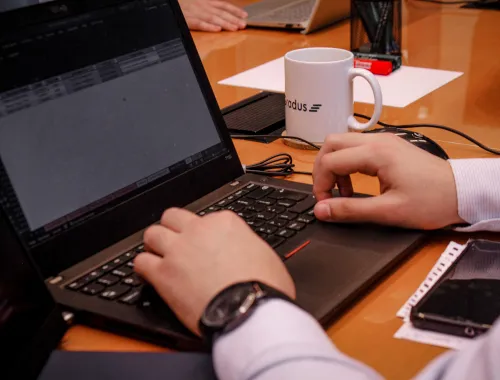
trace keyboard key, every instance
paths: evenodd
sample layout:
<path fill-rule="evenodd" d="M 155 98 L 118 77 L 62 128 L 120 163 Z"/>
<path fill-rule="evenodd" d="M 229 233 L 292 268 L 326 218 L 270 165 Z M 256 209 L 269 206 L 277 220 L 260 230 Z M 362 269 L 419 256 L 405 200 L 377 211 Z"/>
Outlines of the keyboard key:
<path fill-rule="evenodd" d="M 310 216 L 314 216 L 313 217 L 315 216 L 314 212 L 314 208 L 313 208 L 309 210 L 306 214 Z"/>
<path fill-rule="evenodd" d="M 306 225 L 306 224 L 295 221 L 290 223 L 289 223 L 287 227 L 289 229 L 296 230 L 294 231 L 299 231 L 303 229 Z"/>
<path fill-rule="evenodd" d="M 307 197 L 307 194 L 302 193 L 284 189 L 278 189 L 270 195 L 269 196 L 273 198 L 281 200 L 282 199 L 287 199 L 295 201 L 300 201 Z"/>
<path fill-rule="evenodd" d="M 99 269 L 104 273 L 106 273 L 112 270 L 116 267 L 117 267 L 117 265 L 113 265 L 110 263 L 104 265 Z"/>
<path fill-rule="evenodd" d="M 273 248 L 275 248 L 282 244 L 286 239 L 275 235 L 270 235 L 264 240 Z"/>
<path fill-rule="evenodd" d="M 296 215 L 298 214 L 287 211 L 287 212 L 281 214 L 277 217 L 285 220 L 289 220 L 289 221 L 293 220 L 298 216 Z"/>
<path fill-rule="evenodd" d="M 255 215 L 255 213 L 251 211 L 248 211 L 244 210 L 238 213 L 237 214 L 241 217 L 245 219 L 250 219 L 254 217 Z"/>
<path fill-rule="evenodd" d="M 271 225 L 267 225 L 258 228 L 257 232 L 261 232 L 265 234 L 271 235 L 272 234 L 278 230 L 278 228 Z"/>
<path fill-rule="evenodd" d="M 113 300 L 121 296 L 129 291 L 131 289 L 127 286 L 123 285 L 116 285 L 112 287 L 107 289 L 101 293 L 100 297 L 110 300 Z"/>
<path fill-rule="evenodd" d="M 82 280 L 84 279 L 80 279 L 73 282 L 66 286 L 67 290 L 68 289 L 77 291 L 89 283 Z"/>
<path fill-rule="evenodd" d="M 134 272 L 134 270 L 133 269 L 126 266 L 124 267 L 118 268 L 112 271 L 112 274 L 116 276 L 121 277 L 123 278 L 128 276 Z"/>
<path fill-rule="evenodd" d="M 106 288 L 105 287 L 105 286 L 95 283 L 93 283 L 84 287 L 81 291 L 86 294 L 91 295 L 95 295 L 99 293 Z"/>
<path fill-rule="evenodd" d="M 218 202 L 217 205 L 219 207 L 224 207 L 230 204 L 233 201 L 231 201 L 226 198 L 227 199 L 224 199 Z"/>
<path fill-rule="evenodd" d="M 231 195 L 226 198 L 227 201 L 232 202 L 233 202 L 240 198 L 241 197 L 234 194 Z"/>
<path fill-rule="evenodd" d="M 304 223 L 308 224 L 314 221 L 315 219 L 315 217 L 307 214 L 302 214 L 301 216 L 300 214 L 296 220 L 298 222 Z"/>
<path fill-rule="evenodd" d="M 275 204 L 277 202 L 274 199 L 265 197 L 267 198 L 260 199 L 256 201 L 258 203 L 263 205 L 268 206 Z"/>
<path fill-rule="evenodd" d="M 287 220 L 281 219 L 277 218 L 279 219 L 273 219 L 275 220 L 268 221 L 268 224 L 279 227 L 283 227 L 288 223 Z"/>
<path fill-rule="evenodd" d="M 253 204 L 254 202 L 255 201 L 247 198 L 242 198 L 235 202 L 244 206 L 249 206 Z"/>
<path fill-rule="evenodd" d="M 134 249 L 135 253 L 138 253 L 136 254 L 144 252 L 144 244 L 142 244 L 140 245 Z"/>
<path fill-rule="evenodd" d="M 247 193 L 247 198 L 258 200 L 259 199 L 266 197 L 266 196 L 274 191 L 274 189 L 268 186 L 262 186 L 262 187 L 253 191 L 248 194 Z"/>
<path fill-rule="evenodd" d="M 134 287 L 136 287 L 142 285 L 143 283 L 139 276 L 137 274 L 133 274 L 128 277 L 122 280 L 122 283 L 129 286 Z"/>
<path fill-rule="evenodd" d="M 278 200 L 277 204 L 280 206 L 285 206 L 283 207 L 289 208 L 295 205 L 296 203 L 295 201 L 286 199 L 281 199 L 283 200 Z"/>
<path fill-rule="evenodd" d="M 241 190 L 240 190 L 233 194 L 236 195 L 237 197 L 241 197 L 247 194 L 248 192 L 247 190 L 243 189 Z"/>
<path fill-rule="evenodd" d="M 314 196 L 310 195 L 307 198 L 299 202 L 294 206 L 289 209 L 289 211 L 297 213 L 302 213 L 308 210 L 313 207 L 316 203 L 316 200 Z"/>
<path fill-rule="evenodd" d="M 256 212 L 261 212 L 265 210 L 266 210 L 266 206 L 262 204 L 255 203 L 255 204 L 248 206 L 247 209 L 248 210 Z"/>
<path fill-rule="evenodd" d="M 285 229 L 280 230 L 275 234 L 281 237 L 289 238 L 295 235 L 295 232 L 291 230 L 285 228 Z"/>
<path fill-rule="evenodd" d="M 132 259 L 136 257 L 137 255 L 138 254 L 134 251 L 130 251 L 126 253 L 121 257 L 125 260 L 123 261 L 127 261 Z"/>
<path fill-rule="evenodd" d="M 134 268 L 134 261 L 132 260 L 130 261 L 126 264 L 128 266 L 126 267 L 133 268 Z"/>
<path fill-rule="evenodd" d="M 270 220 L 274 218 L 275 214 L 271 213 L 267 211 L 262 211 L 264 212 L 258 213 L 254 216 L 258 219 Z"/>
<path fill-rule="evenodd" d="M 245 206 L 241 204 L 235 203 L 233 203 L 227 207 L 227 210 L 233 211 L 233 212 L 237 213 L 245 209 Z"/>
<path fill-rule="evenodd" d="M 256 232 L 257 234 L 258 235 L 263 239 L 265 240 L 268 236 L 266 236 L 268 235 L 262 232 Z"/>
<path fill-rule="evenodd" d="M 260 227 L 265 224 L 265 221 L 260 219 L 255 219 L 247 221 L 247 224 L 252 227 Z"/>
<path fill-rule="evenodd" d="M 110 274 L 108 274 L 98 279 L 98 283 L 99 283 L 106 286 L 111 286 L 117 283 L 120 279 L 119 277 L 114 276 Z"/>
<path fill-rule="evenodd" d="M 137 303 L 139 301 L 141 294 L 141 293 L 140 289 L 134 289 L 120 299 L 119 302 L 124 303 L 129 305 L 133 305 Z"/>
<path fill-rule="evenodd" d="M 267 208 L 268 211 L 273 213 L 280 214 L 286 211 L 286 208 L 282 206 L 274 205 L 272 206 L 267 207 Z"/>
<path fill-rule="evenodd" d="M 259 187 L 258 186 L 258 185 L 252 183 L 248 185 L 245 188 L 245 190 L 250 191 L 248 190 L 253 190 Z"/>

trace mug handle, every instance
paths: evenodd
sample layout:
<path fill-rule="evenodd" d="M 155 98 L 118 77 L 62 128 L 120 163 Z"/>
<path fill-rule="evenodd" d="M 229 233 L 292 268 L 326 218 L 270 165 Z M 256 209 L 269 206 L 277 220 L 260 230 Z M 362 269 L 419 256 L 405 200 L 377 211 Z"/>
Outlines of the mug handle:
<path fill-rule="evenodd" d="M 360 76 L 367 80 L 369 84 L 372 89 L 374 96 L 374 111 L 372 116 L 370 120 L 365 123 L 361 123 L 356 120 L 353 115 L 349 116 L 348 121 L 348 126 L 353 129 L 360 131 L 370 128 L 376 125 L 380 118 L 382 110 L 383 103 L 382 102 L 382 94 L 380 85 L 375 77 L 372 73 L 367 70 L 358 68 L 349 68 L 349 80 L 352 81 L 356 76 Z"/>

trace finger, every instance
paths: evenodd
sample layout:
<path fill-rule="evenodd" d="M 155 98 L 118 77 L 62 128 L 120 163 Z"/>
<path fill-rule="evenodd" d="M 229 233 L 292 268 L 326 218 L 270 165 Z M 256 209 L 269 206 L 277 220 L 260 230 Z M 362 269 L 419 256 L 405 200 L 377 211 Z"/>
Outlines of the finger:
<path fill-rule="evenodd" d="M 205 21 L 198 19 L 199 18 L 186 17 L 186 21 L 190 30 L 204 31 L 209 32 L 219 32 L 223 29 L 218 25 L 215 25 Z"/>
<path fill-rule="evenodd" d="M 161 256 L 164 256 L 169 253 L 169 248 L 172 242 L 176 237 L 177 234 L 171 230 L 160 225 L 155 225 L 150 227 L 145 231 L 144 236 L 144 243 L 148 250 Z"/>
<path fill-rule="evenodd" d="M 318 219 L 323 221 L 340 222 L 370 222 L 382 224 L 393 224 L 397 222 L 397 211 L 400 203 L 396 197 L 392 197 L 389 193 L 380 196 L 364 198 L 352 198 L 338 197 L 322 201 L 317 203 L 314 209 L 315 214 Z"/>
<path fill-rule="evenodd" d="M 135 258 L 134 263 L 134 270 L 142 277 L 148 282 L 154 286 L 160 282 L 161 272 L 160 267 L 161 269 L 162 259 L 154 254 L 148 253 L 141 253 Z"/>
<path fill-rule="evenodd" d="M 213 5 L 230 13 L 237 17 L 245 19 L 248 17 L 248 13 L 243 9 L 225 1 L 221 1 L 216 0 L 212 1 Z"/>
<path fill-rule="evenodd" d="M 226 11 L 223 10 L 222 9 L 218 15 L 219 16 L 226 21 L 240 29 L 244 29 L 246 26 L 246 22 L 242 19 L 237 17 Z"/>
<path fill-rule="evenodd" d="M 319 201 L 331 198 L 331 192 L 338 180 L 338 176 L 347 176 L 359 172 L 370 175 L 376 175 L 377 171 L 377 159 L 371 150 L 364 146 L 357 146 L 353 148 L 348 148 L 341 150 L 328 153 L 317 159 L 313 173 L 313 177 L 314 181 L 313 190 L 316 197 Z M 345 180 L 341 180 L 340 186 L 346 184 Z"/>
<path fill-rule="evenodd" d="M 336 182 L 339 190 L 340 196 L 345 197 L 350 197 L 352 196 L 354 192 L 352 183 L 351 178 L 350 176 L 339 176 L 336 178 Z"/>
<path fill-rule="evenodd" d="M 177 208 L 170 208 L 165 211 L 162 216 L 161 221 L 161 225 L 176 232 L 180 232 L 188 227 L 193 222 L 200 218 L 200 217 L 193 213 L 189 211 L 183 209 Z"/>

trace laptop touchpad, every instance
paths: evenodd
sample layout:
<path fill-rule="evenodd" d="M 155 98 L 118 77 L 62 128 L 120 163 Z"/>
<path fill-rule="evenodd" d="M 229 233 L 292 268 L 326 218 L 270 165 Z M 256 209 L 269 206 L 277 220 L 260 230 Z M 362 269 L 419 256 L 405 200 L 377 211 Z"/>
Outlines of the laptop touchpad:
<path fill-rule="evenodd" d="M 363 282 L 363 274 L 378 258 L 376 253 L 369 250 L 325 243 L 317 240 L 313 241 L 289 259 L 286 264 L 296 284 L 297 290 L 297 303 L 318 318 L 321 318 L 331 310 L 332 306 L 341 302 Z"/>

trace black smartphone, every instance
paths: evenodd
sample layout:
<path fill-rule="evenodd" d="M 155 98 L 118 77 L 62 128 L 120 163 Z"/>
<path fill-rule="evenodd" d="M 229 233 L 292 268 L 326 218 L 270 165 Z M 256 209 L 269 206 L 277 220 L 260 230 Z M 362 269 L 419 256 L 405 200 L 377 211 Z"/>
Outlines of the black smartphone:
<path fill-rule="evenodd" d="M 410 319 L 414 327 L 464 337 L 473 338 L 488 331 L 500 315 L 500 243 L 483 240 L 472 240 L 467 245 L 459 259 L 452 265 L 438 282 L 412 309 L 410 313 Z"/>

